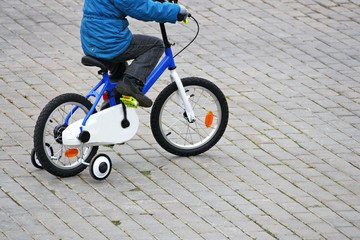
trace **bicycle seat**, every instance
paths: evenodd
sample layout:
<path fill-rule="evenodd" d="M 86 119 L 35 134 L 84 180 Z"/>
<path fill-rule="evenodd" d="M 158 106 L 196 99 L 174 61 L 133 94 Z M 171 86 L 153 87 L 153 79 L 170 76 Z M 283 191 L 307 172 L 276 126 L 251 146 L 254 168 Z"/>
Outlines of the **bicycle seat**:
<path fill-rule="evenodd" d="M 86 66 L 95 66 L 101 68 L 101 72 L 98 72 L 102 74 L 103 74 L 108 72 L 108 68 L 98 59 L 94 57 L 90 56 L 85 56 L 81 58 L 81 63 Z"/>

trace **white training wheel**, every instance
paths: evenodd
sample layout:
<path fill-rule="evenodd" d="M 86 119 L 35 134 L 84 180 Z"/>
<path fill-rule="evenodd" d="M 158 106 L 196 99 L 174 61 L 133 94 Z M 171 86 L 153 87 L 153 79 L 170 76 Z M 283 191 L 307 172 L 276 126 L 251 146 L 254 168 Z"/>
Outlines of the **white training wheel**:
<path fill-rule="evenodd" d="M 110 158 L 105 154 L 100 154 L 96 156 L 91 160 L 91 161 L 89 170 L 92 177 L 97 180 L 102 180 L 106 179 L 109 175 L 111 171 L 112 165 Z"/>
<path fill-rule="evenodd" d="M 43 169 L 43 167 L 39 159 L 38 160 L 34 147 L 31 152 L 31 161 L 34 167 L 41 169 Z M 47 143 L 45 144 L 46 146 L 46 150 L 49 155 L 49 156 L 53 156 L 54 154 L 52 147 Z"/>
<path fill-rule="evenodd" d="M 41 169 L 43 168 L 42 165 L 36 155 L 35 149 L 33 148 L 31 152 L 31 163 L 32 163 L 34 167 Z"/>

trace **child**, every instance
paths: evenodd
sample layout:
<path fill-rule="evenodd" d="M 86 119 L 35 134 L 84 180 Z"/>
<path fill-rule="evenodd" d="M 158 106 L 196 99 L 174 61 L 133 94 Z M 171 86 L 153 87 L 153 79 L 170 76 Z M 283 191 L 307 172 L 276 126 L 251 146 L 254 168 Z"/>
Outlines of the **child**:
<path fill-rule="evenodd" d="M 117 84 L 116 89 L 119 93 L 132 96 L 138 100 L 140 106 L 147 107 L 151 107 L 153 101 L 144 95 L 142 90 L 147 78 L 156 65 L 164 51 L 163 41 L 155 37 L 135 34 L 133 36 L 128 27 L 129 23 L 126 18 L 128 16 L 144 21 L 170 22 L 173 23 L 186 19 L 188 15 L 187 10 L 183 6 L 167 2 L 162 3 L 149 0 L 85 0 L 83 11 L 83 17 L 81 25 L 81 41 L 83 50 L 85 54 L 101 59 L 109 68 L 111 75 L 111 79 L 118 79 L 123 78 Z M 128 67 L 126 61 L 133 59 L 132 63 Z"/>

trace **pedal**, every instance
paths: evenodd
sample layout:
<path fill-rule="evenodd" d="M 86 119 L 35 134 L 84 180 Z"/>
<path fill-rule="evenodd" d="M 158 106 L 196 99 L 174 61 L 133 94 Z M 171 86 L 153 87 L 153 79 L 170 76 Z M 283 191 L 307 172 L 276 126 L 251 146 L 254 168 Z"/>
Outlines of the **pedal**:
<path fill-rule="evenodd" d="M 137 108 L 139 105 L 139 103 L 134 97 L 128 96 L 123 95 L 123 97 L 119 99 L 128 107 Z"/>

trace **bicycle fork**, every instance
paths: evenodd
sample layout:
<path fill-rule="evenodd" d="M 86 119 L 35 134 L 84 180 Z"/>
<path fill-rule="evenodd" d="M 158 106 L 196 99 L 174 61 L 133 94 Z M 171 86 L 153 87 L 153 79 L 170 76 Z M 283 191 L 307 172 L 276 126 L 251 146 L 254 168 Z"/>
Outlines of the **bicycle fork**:
<path fill-rule="evenodd" d="M 189 101 L 190 96 L 187 96 L 185 90 L 185 89 L 179 76 L 175 70 L 175 69 L 171 70 L 170 71 L 170 77 L 171 81 L 176 83 L 178 89 L 177 92 L 180 104 L 186 114 L 187 120 L 191 123 L 195 122 L 196 120 L 196 118 L 192 107 Z"/>

